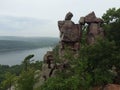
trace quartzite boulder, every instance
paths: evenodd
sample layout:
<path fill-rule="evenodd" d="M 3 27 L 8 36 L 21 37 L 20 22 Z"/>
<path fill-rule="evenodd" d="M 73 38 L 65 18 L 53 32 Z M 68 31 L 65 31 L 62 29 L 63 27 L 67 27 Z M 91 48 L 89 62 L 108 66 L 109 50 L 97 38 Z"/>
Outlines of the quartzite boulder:
<path fill-rule="evenodd" d="M 85 22 L 88 23 L 103 23 L 103 20 L 99 18 L 97 18 L 94 12 L 93 12 L 89 13 L 89 14 L 85 16 Z"/>
<path fill-rule="evenodd" d="M 53 51 L 47 51 L 47 52 L 44 56 L 44 63 L 48 64 L 48 68 L 51 68 L 51 64 L 53 61 Z"/>
<path fill-rule="evenodd" d="M 80 25 L 84 25 L 85 23 L 85 17 L 80 17 L 79 23 Z"/>
<path fill-rule="evenodd" d="M 62 21 L 64 22 L 60 21 L 59 20 L 58 24 L 60 32 L 60 37 L 61 41 L 66 42 L 76 42 L 80 40 L 80 34 L 81 36 L 80 31 L 80 26 L 78 24 L 74 24 L 72 21 L 66 20 L 68 21 Z"/>
<path fill-rule="evenodd" d="M 89 44 L 93 44 L 94 43 L 96 38 L 99 37 L 104 37 L 104 31 L 102 27 L 101 26 L 102 22 L 103 24 L 103 20 L 99 18 L 98 19 L 93 11 L 92 13 L 91 13 L 86 16 L 85 17 L 85 23 L 88 23 L 87 34 L 87 43 Z"/>
<path fill-rule="evenodd" d="M 62 58 L 63 58 L 66 52 L 65 49 L 67 46 L 67 50 L 68 49 L 72 52 L 73 56 L 74 56 L 79 49 L 80 47 L 80 42 L 82 34 L 82 26 L 84 23 L 84 19 L 83 17 L 79 24 L 75 24 L 72 20 L 71 22 L 71 18 L 73 17 L 73 14 L 70 12 L 66 14 L 65 18 L 66 19 L 62 21 L 58 21 L 58 26 L 60 33 L 60 37 L 59 52 L 59 57 Z"/>
<path fill-rule="evenodd" d="M 65 20 L 71 20 L 71 19 L 73 16 L 74 15 L 70 12 L 68 12 L 65 17 Z"/>

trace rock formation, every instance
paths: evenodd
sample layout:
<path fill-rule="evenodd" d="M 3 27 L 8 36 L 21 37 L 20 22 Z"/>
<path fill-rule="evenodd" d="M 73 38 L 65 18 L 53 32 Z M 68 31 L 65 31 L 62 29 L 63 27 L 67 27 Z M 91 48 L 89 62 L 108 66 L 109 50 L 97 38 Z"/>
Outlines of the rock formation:
<path fill-rule="evenodd" d="M 80 47 L 80 42 L 82 38 L 82 30 L 83 24 L 84 26 L 86 22 L 88 25 L 87 34 L 86 38 L 87 36 L 87 42 L 88 44 L 92 44 L 96 41 L 95 40 L 98 36 L 103 37 L 104 37 L 104 32 L 101 26 L 101 25 L 103 22 L 103 20 L 99 18 L 96 17 L 94 12 L 91 13 L 84 17 L 81 17 L 78 24 L 76 24 L 72 21 L 71 20 L 73 16 L 74 15 L 70 12 L 69 11 L 66 15 L 64 20 L 58 21 L 58 26 L 60 33 L 59 50 L 59 57 L 62 62 L 58 64 L 55 64 L 54 62 L 53 51 L 49 51 L 45 54 L 44 59 L 44 63 L 42 67 L 42 71 L 41 75 L 44 80 L 45 80 L 50 77 L 54 76 L 56 69 L 60 69 L 62 70 L 67 67 L 69 66 L 69 64 L 68 60 L 63 60 L 65 59 L 64 56 L 66 52 L 66 48 L 68 49 L 70 49 L 68 50 L 72 52 L 73 57 L 77 55 L 78 54 L 77 51 L 79 51 Z"/>
<path fill-rule="evenodd" d="M 42 76 L 44 79 L 45 80 L 50 77 L 52 76 L 53 71 L 55 68 L 55 64 L 53 62 L 54 58 L 53 60 L 53 52 L 52 51 L 48 51 L 44 56 L 44 63 L 42 67 L 42 72 L 43 70 Z"/>
<path fill-rule="evenodd" d="M 86 38 L 87 36 L 87 42 L 88 44 L 92 44 L 96 41 L 95 40 L 98 36 L 103 37 L 104 37 L 104 31 L 101 26 L 101 25 L 103 22 L 103 20 L 99 18 L 96 17 L 94 12 L 91 13 L 84 17 L 81 17 L 78 24 L 76 24 L 72 21 L 71 20 L 73 16 L 74 15 L 70 12 L 69 11 L 66 15 L 64 20 L 58 21 L 58 26 L 60 33 L 59 49 L 58 54 L 59 52 L 59 59 L 62 61 L 59 63 L 55 63 L 53 52 L 54 51 L 48 51 L 44 56 L 44 62 L 42 68 L 42 70 L 40 74 L 40 78 L 41 84 L 45 81 L 50 77 L 54 77 L 55 76 L 55 72 L 58 70 L 64 70 L 70 67 L 69 62 L 69 60 L 66 60 L 64 57 L 65 53 L 67 53 L 66 51 L 66 47 L 71 53 L 72 51 L 72 56 L 75 57 L 76 57 L 78 53 L 77 53 L 80 49 L 80 42 L 82 38 L 82 28 L 85 24 L 86 22 L 88 25 L 87 34 Z"/>
<path fill-rule="evenodd" d="M 72 51 L 75 53 L 80 49 L 80 44 L 81 36 L 82 32 L 81 34 L 82 25 L 78 24 L 76 24 L 72 21 L 71 20 L 72 16 L 73 18 L 73 14 L 70 12 L 68 12 L 65 17 L 65 20 L 61 21 L 58 21 L 58 25 L 60 33 L 60 47 L 59 45 L 60 49 L 59 47 L 59 53 L 60 57 L 63 57 L 65 52 L 65 47 L 67 47 Z"/>
<path fill-rule="evenodd" d="M 108 84 L 104 86 L 98 86 L 93 88 L 92 90 L 120 90 L 120 85 L 114 84 Z"/>
<path fill-rule="evenodd" d="M 99 37 L 104 37 L 104 31 L 102 27 L 101 26 L 102 22 L 103 24 L 103 20 L 99 18 L 97 18 L 94 12 L 91 12 L 91 13 L 86 16 L 85 16 L 84 20 L 86 21 L 84 22 L 88 24 L 87 37 L 87 43 L 89 44 L 93 44 L 94 43 L 96 38 Z"/>

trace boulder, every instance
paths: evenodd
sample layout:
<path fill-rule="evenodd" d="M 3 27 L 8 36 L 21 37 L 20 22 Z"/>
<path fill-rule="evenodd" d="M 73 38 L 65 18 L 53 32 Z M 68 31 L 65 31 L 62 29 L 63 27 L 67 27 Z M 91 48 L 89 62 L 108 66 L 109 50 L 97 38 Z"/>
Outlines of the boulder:
<path fill-rule="evenodd" d="M 120 90 L 120 85 L 114 84 L 109 84 L 105 86 L 104 90 Z"/>
<path fill-rule="evenodd" d="M 108 84 L 104 86 L 97 86 L 92 89 L 93 90 L 120 90 L 120 85 L 116 84 Z"/>
<path fill-rule="evenodd" d="M 103 23 L 103 20 L 99 18 L 97 18 L 94 12 L 93 12 L 89 13 L 89 14 L 85 16 L 85 22 L 88 23 Z"/>
<path fill-rule="evenodd" d="M 47 52 L 44 56 L 44 63 L 48 64 L 48 68 L 51 68 L 51 64 L 53 61 L 53 51 L 47 51 Z"/>
<path fill-rule="evenodd" d="M 60 28 L 60 32 L 61 34 L 60 35 L 61 41 L 66 42 L 75 42 L 80 40 L 80 29 L 78 24 L 75 24 L 71 21 L 65 21 L 63 26 Z M 59 25 L 58 24 L 58 26 L 59 26 Z"/>
<path fill-rule="evenodd" d="M 80 17 L 79 23 L 80 25 L 84 25 L 85 23 L 85 17 Z"/>
<path fill-rule="evenodd" d="M 99 32 L 99 28 L 98 24 L 94 23 L 91 23 L 88 28 L 88 34 L 93 34 L 95 38 L 96 34 L 97 36 Z"/>
<path fill-rule="evenodd" d="M 95 22 L 96 18 L 96 16 L 94 12 L 93 12 L 89 13 L 89 14 L 85 16 L 85 21 L 86 23 L 90 23 Z"/>
<path fill-rule="evenodd" d="M 65 20 L 71 20 L 71 19 L 73 16 L 74 15 L 70 12 L 68 12 L 65 17 Z"/>

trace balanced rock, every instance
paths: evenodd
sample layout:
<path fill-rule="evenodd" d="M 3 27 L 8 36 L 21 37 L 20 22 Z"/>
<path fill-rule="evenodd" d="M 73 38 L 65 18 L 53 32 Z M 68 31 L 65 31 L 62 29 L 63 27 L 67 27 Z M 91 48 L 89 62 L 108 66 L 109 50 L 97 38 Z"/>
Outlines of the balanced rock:
<path fill-rule="evenodd" d="M 71 19 L 73 16 L 74 15 L 70 12 L 68 12 L 65 17 L 65 20 L 71 20 Z"/>

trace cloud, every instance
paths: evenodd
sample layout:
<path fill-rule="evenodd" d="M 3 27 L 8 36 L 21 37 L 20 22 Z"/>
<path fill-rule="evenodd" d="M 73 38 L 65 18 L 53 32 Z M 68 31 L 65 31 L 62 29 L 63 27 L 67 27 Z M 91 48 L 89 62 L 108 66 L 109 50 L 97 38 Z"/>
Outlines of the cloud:
<path fill-rule="evenodd" d="M 42 26 L 41 27 L 45 25 L 50 23 L 50 21 L 48 20 L 41 20 L 33 18 L 24 17 L 20 17 L 6 16 L 0 16 L 0 29 L 3 30 L 1 29 L 5 30 L 9 30 L 7 29 L 11 30 L 15 30 L 18 29 L 16 30 L 28 29 L 33 28 L 38 26 Z"/>
<path fill-rule="evenodd" d="M 48 20 L 38 19 L 35 18 L 21 17 L 5 16 L 0 16 L 0 35 L 12 35 L 17 36 L 15 35 L 22 36 L 47 36 L 47 33 L 48 35 L 49 36 L 53 34 L 50 34 L 51 33 L 50 30 L 48 29 L 52 28 L 53 29 L 52 27 L 54 26 L 52 22 L 53 21 Z M 50 33 L 49 33 L 48 32 L 50 32 Z"/>
<path fill-rule="evenodd" d="M 78 23 L 80 17 L 86 15 L 92 11 L 95 11 L 97 17 L 101 17 L 108 9 L 114 7 L 119 8 L 120 4 L 120 0 L 0 0 L 0 15 L 3 15 L 3 17 L 0 16 L 0 35 L 10 35 L 33 36 L 57 36 L 58 38 L 59 34 L 59 31 L 57 25 L 57 21 L 59 20 L 63 20 L 65 16 L 66 13 L 70 11 L 72 12 L 74 16 L 72 19 L 75 23 Z M 35 18 L 39 18 L 40 19 L 35 19 Z M 31 17 L 33 18 L 28 18 Z M 5 15 L 7 16 L 4 16 Z M 13 17 L 14 16 L 16 17 Z"/>

